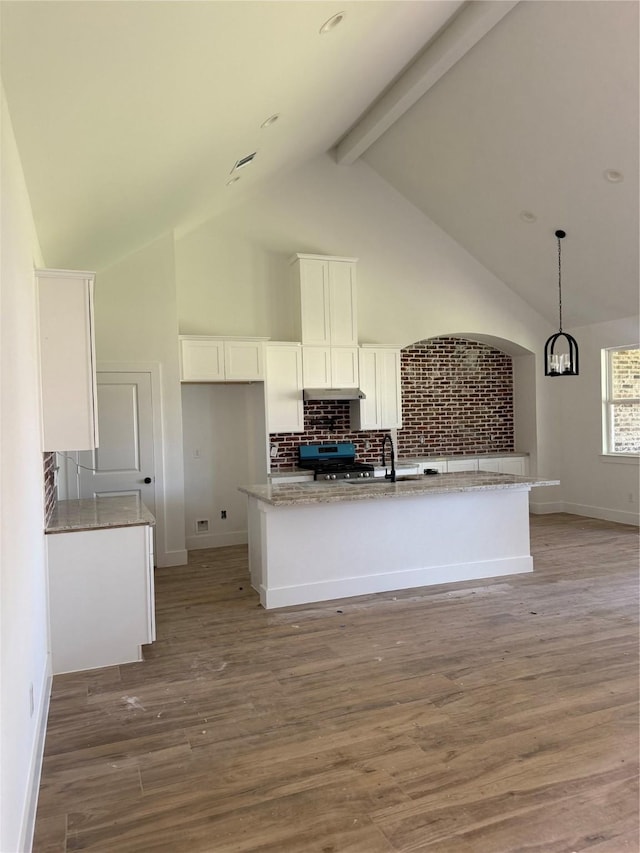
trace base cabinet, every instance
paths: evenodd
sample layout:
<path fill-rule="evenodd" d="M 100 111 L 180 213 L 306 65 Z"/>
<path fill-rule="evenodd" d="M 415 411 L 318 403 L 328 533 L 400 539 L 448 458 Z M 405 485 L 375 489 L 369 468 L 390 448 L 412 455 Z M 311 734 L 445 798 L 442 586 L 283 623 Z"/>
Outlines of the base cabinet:
<path fill-rule="evenodd" d="M 155 623 L 152 530 L 149 525 L 134 526 L 51 534 L 47 536 L 50 635 L 53 674 L 58 674 L 143 660 L 141 646 L 155 640 Z"/>

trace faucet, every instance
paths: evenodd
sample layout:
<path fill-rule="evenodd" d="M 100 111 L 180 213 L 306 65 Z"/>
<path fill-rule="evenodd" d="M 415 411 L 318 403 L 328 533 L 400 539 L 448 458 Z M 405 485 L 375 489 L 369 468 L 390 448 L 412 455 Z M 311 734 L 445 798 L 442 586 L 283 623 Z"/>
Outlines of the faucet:
<path fill-rule="evenodd" d="M 388 433 L 384 435 L 382 442 L 382 466 L 386 468 L 386 461 L 385 450 L 387 441 L 389 442 L 391 450 L 390 449 L 391 473 L 385 471 L 385 479 L 388 479 L 392 482 L 396 482 L 395 457 L 393 442 L 391 435 Z"/>

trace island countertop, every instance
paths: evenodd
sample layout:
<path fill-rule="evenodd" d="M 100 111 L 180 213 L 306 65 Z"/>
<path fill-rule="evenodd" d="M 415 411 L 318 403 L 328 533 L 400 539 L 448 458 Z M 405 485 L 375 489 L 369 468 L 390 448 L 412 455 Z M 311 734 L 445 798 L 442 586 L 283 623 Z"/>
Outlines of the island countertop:
<path fill-rule="evenodd" d="M 126 496 L 100 497 L 88 499 L 77 499 L 58 501 L 45 530 L 47 534 L 103 529 L 108 528 L 147 525 L 155 525 L 155 518 L 138 496 L 128 495 Z"/>
<path fill-rule="evenodd" d="M 408 496 L 430 495 L 491 490 L 518 489 L 558 485 L 560 481 L 535 477 L 487 472 L 456 472 L 433 475 L 418 475 L 393 483 L 385 479 L 357 480 L 333 482 L 315 481 L 300 483 L 276 483 L 242 486 L 238 489 L 249 496 L 272 506 L 288 506 L 384 499 Z"/>

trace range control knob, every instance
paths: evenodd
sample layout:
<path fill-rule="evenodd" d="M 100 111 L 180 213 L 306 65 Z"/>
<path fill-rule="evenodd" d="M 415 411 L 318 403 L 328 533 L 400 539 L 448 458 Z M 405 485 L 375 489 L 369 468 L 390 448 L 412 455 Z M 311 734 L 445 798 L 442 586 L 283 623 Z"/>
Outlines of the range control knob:
<path fill-rule="evenodd" d="M 350 474 L 349 473 L 345 473 L 344 475 L 344 479 L 348 479 L 350 478 Z"/>
<path fill-rule="evenodd" d="M 332 474 L 331 476 L 330 474 L 330 479 L 332 480 L 336 480 L 336 474 Z"/>

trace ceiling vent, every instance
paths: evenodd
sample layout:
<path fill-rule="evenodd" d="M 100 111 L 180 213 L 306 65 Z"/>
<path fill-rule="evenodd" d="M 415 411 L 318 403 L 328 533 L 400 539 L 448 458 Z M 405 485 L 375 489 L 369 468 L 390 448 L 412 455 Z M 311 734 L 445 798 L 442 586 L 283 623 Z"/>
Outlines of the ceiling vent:
<path fill-rule="evenodd" d="M 257 153 L 258 152 L 253 152 L 253 153 L 242 158 L 237 161 L 231 171 L 231 174 L 245 167 L 253 161 Z"/>

